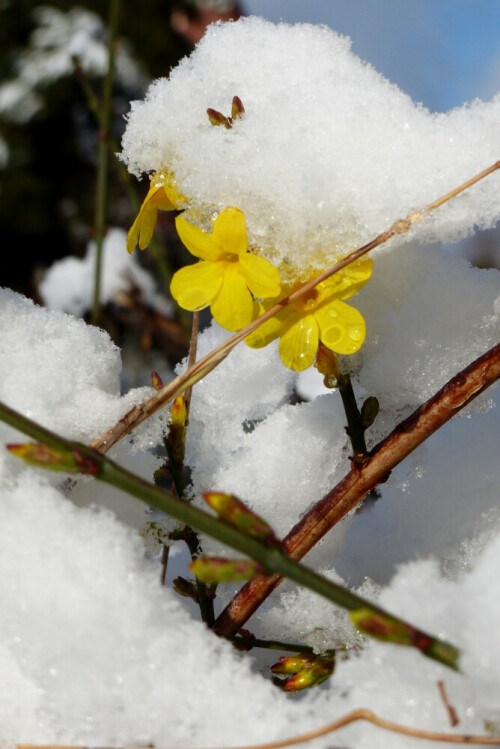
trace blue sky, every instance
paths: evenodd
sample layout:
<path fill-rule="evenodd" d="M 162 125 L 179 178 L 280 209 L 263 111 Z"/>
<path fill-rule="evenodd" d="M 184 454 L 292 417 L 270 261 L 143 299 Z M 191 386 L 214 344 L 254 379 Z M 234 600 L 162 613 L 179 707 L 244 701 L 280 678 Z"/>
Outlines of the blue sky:
<path fill-rule="evenodd" d="M 377 70 L 398 85 L 416 101 L 421 102 L 432 111 L 445 111 L 477 97 L 488 99 L 500 90 L 500 0 L 241 0 L 246 13 L 259 15 L 274 21 L 324 23 L 341 33 L 351 36 L 354 52 L 371 63 Z"/>

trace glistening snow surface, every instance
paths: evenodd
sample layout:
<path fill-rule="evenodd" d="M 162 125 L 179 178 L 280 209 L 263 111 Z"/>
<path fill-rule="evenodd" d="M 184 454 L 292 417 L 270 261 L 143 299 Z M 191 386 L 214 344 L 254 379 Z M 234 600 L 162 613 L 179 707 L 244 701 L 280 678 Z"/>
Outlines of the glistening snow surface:
<path fill-rule="evenodd" d="M 431 115 L 351 52 L 349 40 L 324 27 L 274 25 L 256 17 L 229 24 L 211 26 L 193 53 L 166 78 L 152 84 L 143 102 L 133 102 L 122 144 L 122 157 L 136 175 L 169 167 L 193 208 L 187 215 L 191 221 L 206 223 L 212 214 L 234 204 L 245 212 L 250 242 L 278 264 L 286 262 L 299 267 L 320 266 L 368 241 L 403 216 L 424 206 L 498 160 L 500 151 L 500 96 L 487 103 L 478 101 L 446 114 Z M 498 187 L 500 178 L 497 174 L 425 221 L 416 231 L 420 238 L 450 241 L 471 232 L 474 226 L 491 227 L 499 220 Z M 246 113 L 230 130 L 210 125 L 206 112 L 209 106 L 229 116 L 233 95 L 241 97 Z"/>

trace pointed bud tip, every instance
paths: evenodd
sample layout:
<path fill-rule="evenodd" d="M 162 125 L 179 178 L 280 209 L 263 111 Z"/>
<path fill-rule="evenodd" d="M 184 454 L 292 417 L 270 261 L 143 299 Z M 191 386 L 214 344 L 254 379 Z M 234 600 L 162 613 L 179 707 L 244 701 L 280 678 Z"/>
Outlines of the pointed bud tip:
<path fill-rule="evenodd" d="M 210 123 L 214 126 L 223 126 L 228 129 L 231 129 L 231 124 L 228 118 L 224 116 L 221 112 L 211 108 L 206 109 Z"/>
<path fill-rule="evenodd" d="M 161 390 L 163 387 L 163 382 L 161 376 L 156 371 L 152 371 L 151 373 L 151 377 L 152 387 L 157 391 Z"/>
<path fill-rule="evenodd" d="M 231 115 L 233 119 L 241 118 L 245 111 L 243 104 L 241 100 L 238 96 L 234 96 L 232 102 L 232 108 Z"/>

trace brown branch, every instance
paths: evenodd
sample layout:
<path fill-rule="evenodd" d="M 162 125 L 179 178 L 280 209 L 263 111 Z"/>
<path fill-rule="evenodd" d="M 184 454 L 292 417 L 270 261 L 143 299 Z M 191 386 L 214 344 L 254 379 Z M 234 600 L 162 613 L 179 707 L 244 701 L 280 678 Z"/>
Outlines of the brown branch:
<path fill-rule="evenodd" d="M 370 710 L 364 708 L 355 710 L 320 728 L 288 739 L 265 743 L 234 747 L 229 749 L 279 749 L 307 742 L 334 732 L 350 724 L 360 721 L 365 721 L 390 732 L 423 740 L 448 743 L 489 746 L 500 746 L 500 736 L 490 735 L 454 734 L 437 732 L 405 726 L 382 718 Z M 87 747 L 79 746 L 69 746 L 22 744 L 18 744 L 16 749 L 87 749 Z M 139 749 L 129 747 L 126 749 Z"/>
<path fill-rule="evenodd" d="M 318 543 L 320 539 L 375 487 L 386 480 L 391 470 L 448 420 L 500 377 L 500 343 L 454 377 L 432 397 L 399 425 L 371 451 L 365 464 L 360 467 L 354 464 L 349 473 L 298 522 L 282 542 L 286 551 L 293 559 L 299 560 Z M 278 574 L 270 576 L 256 576 L 239 591 L 216 621 L 213 630 L 220 635 L 235 634 L 283 579 Z"/>
<path fill-rule="evenodd" d="M 313 279 L 301 286 L 251 323 L 189 368 L 170 383 L 141 404 L 135 406 L 105 433 L 94 440 L 91 444 L 92 448 L 105 452 L 112 446 L 153 414 L 220 364 L 235 346 L 261 325 L 291 303 L 295 302 L 331 276 L 396 235 L 407 233 L 413 224 L 459 194 L 500 168 L 500 161 L 497 162 L 430 204 L 420 211 L 410 213 L 407 217 L 398 221 L 388 230 L 380 234 L 367 244 L 354 251 Z"/>

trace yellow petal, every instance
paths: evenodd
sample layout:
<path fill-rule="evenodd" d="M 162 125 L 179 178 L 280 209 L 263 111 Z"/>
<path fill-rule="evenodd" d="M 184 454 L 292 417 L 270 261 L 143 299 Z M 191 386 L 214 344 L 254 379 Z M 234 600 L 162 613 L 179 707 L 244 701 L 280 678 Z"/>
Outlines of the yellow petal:
<path fill-rule="evenodd" d="M 154 187 L 163 189 L 166 201 L 168 201 L 170 208 L 164 208 L 165 210 L 178 209 L 182 204 L 187 202 L 187 198 L 178 190 L 175 178 L 172 172 L 166 170 L 162 170 L 151 175 L 151 183 Z"/>
<path fill-rule="evenodd" d="M 214 239 L 222 251 L 238 254 L 238 255 L 246 252 L 248 245 L 244 213 L 236 207 L 230 207 L 223 210 L 216 219 L 213 226 L 213 235 Z"/>
<path fill-rule="evenodd" d="M 211 235 L 203 231 L 186 220 L 182 214 L 176 217 L 176 227 L 180 238 L 191 254 L 204 260 L 215 261 L 219 258 L 220 250 L 218 246 Z"/>
<path fill-rule="evenodd" d="M 283 328 L 283 321 L 279 316 L 275 315 L 256 329 L 256 330 L 243 340 L 249 347 L 256 348 L 264 347 L 279 336 Z M 255 319 L 266 311 L 266 307 L 254 300 L 254 308 L 253 319 Z"/>
<path fill-rule="evenodd" d="M 366 332 L 365 322 L 360 312 L 353 307 L 339 300 L 335 300 L 314 313 L 319 326 L 319 335 L 322 343 L 333 351 L 340 354 L 352 354 L 359 350 L 364 340 Z"/>
<path fill-rule="evenodd" d="M 281 359 L 286 366 L 297 371 L 303 371 L 312 365 L 315 359 L 319 343 L 318 326 L 313 315 L 308 315 L 301 318 L 290 327 L 280 338 L 279 350 Z"/>
<path fill-rule="evenodd" d="M 249 253 L 243 253 L 239 257 L 240 272 L 250 290 L 255 297 L 262 298 L 274 297 L 278 296 L 281 290 L 279 273 L 276 267 L 271 264 L 267 259 L 253 255 Z"/>
<path fill-rule="evenodd" d="M 142 250 L 148 246 L 152 238 L 156 224 L 158 211 L 156 207 L 152 206 L 149 206 L 142 211 L 139 233 L 139 248 Z"/>
<path fill-rule="evenodd" d="M 184 267 L 175 273 L 172 279 L 170 289 L 172 296 L 182 308 L 192 311 L 198 311 L 210 305 L 220 290 L 222 282 L 222 264 L 201 261 L 192 265 Z"/>
<path fill-rule="evenodd" d="M 211 306 L 211 311 L 214 318 L 221 326 L 228 330 L 233 331 L 241 329 L 251 322 L 254 310 L 253 300 L 244 280 L 239 274 L 233 264 L 224 264 L 225 269 L 222 285 L 220 290 Z"/>
<path fill-rule="evenodd" d="M 373 262 L 371 258 L 362 258 L 350 264 L 340 271 L 332 276 L 317 287 L 321 295 L 333 295 L 339 299 L 347 299 L 351 297 L 356 293 L 365 285 L 371 276 L 373 268 Z"/>
<path fill-rule="evenodd" d="M 152 238 L 157 218 L 157 212 L 158 208 L 165 210 L 173 210 L 175 206 L 168 197 L 163 187 L 155 184 L 151 182 L 149 190 L 142 204 L 139 212 L 128 234 L 127 241 L 127 249 L 129 253 L 133 252 L 138 242 L 141 250 L 146 248 L 149 244 Z"/>

